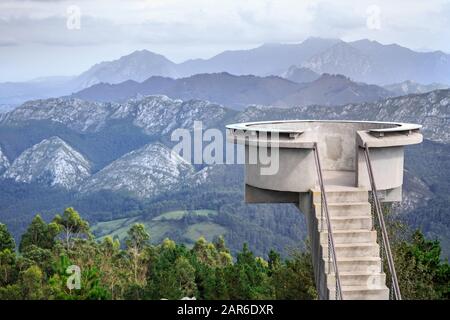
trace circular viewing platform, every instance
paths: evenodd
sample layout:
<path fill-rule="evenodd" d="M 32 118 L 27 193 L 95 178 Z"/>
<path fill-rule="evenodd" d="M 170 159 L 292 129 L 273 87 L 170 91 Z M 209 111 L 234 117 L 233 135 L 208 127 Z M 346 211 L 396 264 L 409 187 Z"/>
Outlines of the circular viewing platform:
<path fill-rule="evenodd" d="M 252 187 L 269 190 L 295 192 L 305 192 L 317 186 L 315 164 L 312 152 L 315 145 L 318 149 L 324 177 L 325 184 L 352 187 L 369 187 L 366 164 L 362 152 L 363 147 L 368 146 L 371 150 L 372 162 L 379 190 L 392 190 L 401 188 L 403 180 L 403 168 L 404 146 L 416 144 L 422 142 L 421 125 L 407 123 L 364 121 L 330 120 L 285 120 L 283 121 L 268 121 L 231 124 L 227 126 L 227 139 L 231 142 L 245 145 L 246 155 L 246 184 Z M 253 163 L 249 154 L 253 152 L 260 155 L 272 147 L 277 147 L 278 169 L 274 175 L 261 175 L 261 170 L 266 164 L 257 157 Z"/>
<path fill-rule="evenodd" d="M 394 143 L 395 137 L 399 137 L 399 143 L 405 145 L 419 143 L 422 141 L 419 136 L 412 135 L 419 132 L 422 126 L 417 124 L 390 122 L 362 121 L 340 120 L 282 120 L 280 121 L 270 121 L 252 122 L 231 124 L 226 126 L 230 135 L 238 139 L 245 136 L 251 141 L 261 135 L 272 137 L 276 134 L 280 142 L 291 142 L 291 145 L 295 146 L 297 141 L 301 147 L 301 142 L 305 142 L 304 146 L 309 146 L 308 143 L 321 141 L 324 135 L 331 134 L 341 137 L 346 137 L 349 133 L 352 137 L 357 133 L 364 138 L 365 142 L 371 147 L 375 147 L 383 145 L 379 143 L 381 140 L 370 139 L 370 137 L 378 138 L 385 137 L 389 139 L 383 139 L 384 144 Z M 418 142 L 413 138 L 419 138 Z"/>

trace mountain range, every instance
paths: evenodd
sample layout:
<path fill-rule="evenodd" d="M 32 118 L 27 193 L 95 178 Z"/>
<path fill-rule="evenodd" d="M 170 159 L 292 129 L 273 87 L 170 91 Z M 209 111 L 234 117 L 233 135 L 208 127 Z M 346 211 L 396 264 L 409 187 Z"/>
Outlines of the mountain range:
<path fill-rule="evenodd" d="M 325 73 L 317 79 L 308 83 L 304 83 L 300 89 L 272 104 L 274 106 L 282 106 L 286 107 L 299 106 L 318 105 L 333 106 L 351 103 L 373 102 L 384 98 L 392 96 L 391 92 L 381 87 L 374 85 L 370 85 L 363 83 L 357 83 L 342 75 L 332 75 Z"/>
<path fill-rule="evenodd" d="M 74 98 L 70 99 L 56 98 L 29 102 L 0 117 L 0 133 L 4 138 L 0 143 L 0 162 L 6 170 L 2 177 L 23 182 L 41 181 L 48 183 L 42 176 L 47 175 L 57 179 L 61 176 L 73 176 L 72 186 L 79 185 L 87 176 L 100 174 L 105 180 L 111 170 L 111 166 L 131 170 L 135 159 L 156 168 L 170 158 L 170 169 L 165 173 L 179 176 L 178 167 L 185 175 L 195 169 L 164 148 L 175 144 L 170 139 L 172 131 L 179 128 L 192 130 L 194 121 L 202 121 L 203 128 L 218 128 L 222 131 L 226 123 L 230 121 L 244 122 L 257 120 L 308 119 L 344 119 L 413 122 L 421 118 L 422 130 L 427 140 L 450 145 L 450 134 L 447 129 L 450 125 L 448 114 L 450 103 L 450 89 L 433 91 L 429 93 L 390 98 L 372 103 L 348 104 L 337 106 L 303 106 L 286 109 L 273 107 L 253 106 L 241 112 L 237 112 L 216 104 L 200 100 L 176 100 L 163 96 L 150 96 L 140 99 L 131 99 L 124 103 L 109 103 L 89 102 Z M 95 154 L 108 153 L 107 143 L 115 147 L 116 139 L 121 135 L 127 135 L 126 131 L 135 136 L 136 143 L 128 143 L 115 155 L 103 167 Z M 98 141 L 100 134 L 106 131 L 110 135 L 108 141 Z M 87 144 L 103 144 L 102 148 L 86 148 Z M 67 183 L 51 183 L 49 184 L 70 187 Z M 155 171 L 164 173 L 163 166 Z M 95 136 L 97 140 L 90 140 L 88 136 Z M 160 154 L 164 154 L 164 158 L 157 158 Z M 114 173 L 114 179 L 121 179 Z M 136 170 L 146 169 L 137 167 Z"/>
<path fill-rule="evenodd" d="M 435 90 L 446 89 L 450 88 L 450 85 L 447 85 L 439 83 L 433 83 L 426 85 L 421 84 L 413 81 L 408 80 L 403 82 L 382 86 L 387 90 L 391 92 L 396 96 L 399 96 L 411 94 L 416 94 L 430 92 Z"/>
<path fill-rule="evenodd" d="M 236 75 L 254 75 L 258 76 L 279 75 L 285 72 L 292 66 L 306 67 L 319 74 L 325 73 L 345 75 L 356 81 L 378 84 L 387 84 L 410 80 L 422 83 L 430 83 L 434 82 L 450 84 L 450 55 L 439 51 L 431 52 L 417 52 L 395 44 L 384 45 L 378 42 L 364 39 L 359 41 L 347 42 L 336 39 L 310 38 L 298 44 L 266 44 L 256 48 L 248 50 L 225 51 L 209 59 L 196 59 L 177 64 L 162 56 L 146 50 L 138 51 L 114 61 L 101 63 L 84 72 L 74 80 L 80 88 L 85 88 L 94 84 L 102 82 L 114 84 L 129 80 L 140 82 L 152 76 L 162 76 L 175 78 L 184 77 L 202 73 L 215 73 L 226 72 Z"/>
<path fill-rule="evenodd" d="M 156 76 L 152 77 L 141 83 L 130 80 L 117 84 L 111 84 L 103 83 L 95 85 L 74 94 L 70 97 L 91 101 L 106 102 L 124 102 L 132 98 L 149 95 L 160 94 L 166 95 L 171 98 L 184 100 L 197 99 L 206 100 L 239 110 L 243 110 L 249 105 L 267 105 L 289 107 L 317 104 L 326 105 L 336 105 L 348 103 L 371 102 L 394 95 L 389 91 L 379 86 L 354 82 L 341 75 L 324 74 L 311 82 L 303 83 L 298 83 L 276 76 L 261 77 L 252 75 L 242 76 L 237 76 L 226 73 L 214 73 L 210 74 L 199 74 L 186 78 L 174 79 Z"/>
<path fill-rule="evenodd" d="M 32 215 L 39 211 L 48 217 L 63 206 L 74 205 L 93 223 L 135 216 L 150 217 L 172 210 L 189 209 L 208 209 L 220 212 L 214 219 L 214 223 L 227 229 L 226 237 L 234 244 L 250 239 L 262 253 L 277 241 L 283 246 L 293 244 L 304 230 L 296 231 L 274 222 L 279 212 L 287 209 L 285 219 L 299 219 L 294 210 L 268 206 L 251 207 L 242 205 L 242 166 L 235 165 L 192 166 L 170 150 L 174 143 L 170 138 L 172 131 L 178 127 L 192 130 L 194 121 L 202 121 L 204 128 L 218 128 L 222 131 L 226 123 L 246 121 L 288 119 L 346 119 L 415 122 L 423 123 L 424 143 L 407 149 L 405 192 L 402 208 L 409 215 L 404 217 L 413 227 L 426 224 L 425 231 L 444 240 L 447 252 L 450 247 L 447 237 L 450 226 L 435 213 L 449 205 L 446 193 L 450 188 L 446 175 L 450 170 L 447 159 L 450 151 L 449 119 L 450 90 L 436 90 L 429 93 L 389 98 L 369 103 L 356 103 L 333 106 L 310 105 L 287 108 L 253 106 L 239 112 L 208 101 L 171 99 L 165 96 L 150 96 L 123 102 L 90 102 L 73 98 L 59 98 L 31 101 L 0 117 L 0 164 L 2 168 L 0 202 L 1 221 L 7 223 L 17 235 Z M 261 232 L 271 236 L 261 241 Z M 249 228 L 254 221 L 258 221 L 259 227 Z M 265 210 L 266 216 L 257 215 L 258 210 Z"/>
<path fill-rule="evenodd" d="M 153 76 L 159 76 L 173 78 L 185 78 L 197 74 L 227 72 L 236 75 L 252 75 L 264 77 L 272 75 L 282 75 L 288 73 L 292 67 L 307 68 L 318 74 L 341 74 L 350 78 L 354 81 L 380 85 L 385 85 L 409 80 L 424 84 L 437 83 L 450 84 L 450 55 L 440 51 L 428 52 L 418 52 L 393 44 L 385 45 L 378 42 L 364 39 L 359 41 L 347 42 L 337 39 L 310 38 L 298 44 L 267 44 L 248 50 L 225 51 L 209 59 L 195 59 L 179 63 L 175 63 L 161 55 L 145 50 L 134 52 L 117 60 L 99 63 L 74 78 L 58 78 L 22 83 L 0 83 L 0 105 L 18 104 L 31 99 L 68 95 L 99 83 L 115 84 L 130 80 L 141 82 Z"/>

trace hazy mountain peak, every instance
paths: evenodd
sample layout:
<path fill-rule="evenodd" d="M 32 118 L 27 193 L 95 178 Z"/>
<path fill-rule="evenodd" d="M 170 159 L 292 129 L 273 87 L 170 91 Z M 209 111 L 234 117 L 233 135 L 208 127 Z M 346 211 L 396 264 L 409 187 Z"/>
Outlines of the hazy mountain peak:
<path fill-rule="evenodd" d="M 25 150 L 12 164 L 6 171 L 2 177 L 12 179 L 18 182 L 22 182 L 26 183 L 37 182 L 43 183 L 52 186 L 62 187 L 66 189 L 73 189 L 82 181 L 90 175 L 90 163 L 77 151 L 60 138 L 55 136 L 44 140 L 37 144 Z"/>
<path fill-rule="evenodd" d="M 310 69 L 304 67 L 294 66 L 296 65 L 289 67 L 289 69 L 280 75 L 284 78 L 298 83 L 304 83 L 311 82 L 319 78 L 321 76 L 320 75 Z"/>
<path fill-rule="evenodd" d="M 335 74 L 344 74 L 354 79 L 359 79 L 364 78 L 372 73 L 374 67 L 371 58 L 349 44 L 342 41 L 340 41 L 328 49 L 314 56 L 304 63 L 303 62 L 302 66 L 310 69 L 320 74 L 326 73 Z"/>
<path fill-rule="evenodd" d="M 147 49 L 143 49 L 141 50 L 137 50 L 127 55 L 120 57 L 119 60 L 139 59 L 149 59 L 147 58 L 154 59 L 160 59 L 166 61 L 170 61 L 162 55 L 148 50 Z"/>
<path fill-rule="evenodd" d="M 316 80 L 319 81 L 334 81 L 347 82 L 351 82 L 350 78 L 346 76 L 341 74 L 336 74 L 324 73 Z"/>
<path fill-rule="evenodd" d="M 176 64 L 159 54 L 157 54 L 147 50 L 139 50 L 131 53 L 116 60 L 102 63 L 93 67 L 82 74 L 75 80 L 78 84 L 78 88 L 85 88 L 95 84 L 103 82 L 112 84 L 122 82 L 128 80 L 133 80 L 141 82 L 152 76 L 167 76 L 176 77 L 177 73 L 175 68 Z"/>
<path fill-rule="evenodd" d="M 304 44 L 310 44 L 327 43 L 336 43 L 343 42 L 342 40 L 335 38 L 326 38 L 320 37 L 312 36 L 307 38 L 301 43 Z"/>
<path fill-rule="evenodd" d="M 375 40 L 365 39 L 358 39 L 360 40 L 356 40 L 349 43 L 352 45 L 356 44 L 365 45 L 371 45 L 382 46 L 384 45 Z"/>

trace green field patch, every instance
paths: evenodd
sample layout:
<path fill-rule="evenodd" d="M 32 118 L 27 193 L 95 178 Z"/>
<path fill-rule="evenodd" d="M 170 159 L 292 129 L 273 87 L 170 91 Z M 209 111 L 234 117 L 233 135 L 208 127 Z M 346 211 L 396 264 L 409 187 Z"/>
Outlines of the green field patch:
<path fill-rule="evenodd" d="M 191 211 L 185 210 L 178 210 L 176 211 L 172 211 L 164 213 L 152 219 L 152 220 L 156 221 L 163 220 L 181 220 L 184 216 L 188 215 L 201 216 L 210 216 L 215 215 L 218 213 L 216 211 L 212 210 L 195 210 Z"/>
<path fill-rule="evenodd" d="M 201 237 L 205 237 L 209 241 L 213 241 L 215 237 L 223 235 L 227 233 L 227 229 L 223 227 L 218 224 L 211 222 L 203 222 L 197 223 L 192 225 L 188 227 L 186 232 L 185 237 L 189 239 L 193 242 L 197 241 Z"/>
<path fill-rule="evenodd" d="M 92 232 L 98 237 L 102 238 L 109 235 L 114 237 L 118 235 L 126 232 L 133 223 L 137 223 L 139 219 L 137 216 L 132 218 L 125 218 L 114 220 L 104 222 L 100 222 L 91 227 Z"/>
<path fill-rule="evenodd" d="M 152 243 L 159 243 L 166 238 L 183 238 L 186 245 L 190 245 L 202 236 L 211 241 L 217 236 L 224 235 L 227 231 L 227 229 L 211 221 L 205 221 L 187 225 L 181 221 L 183 217 L 189 215 L 201 217 L 211 217 L 217 215 L 217 212 L 213 210 L 178 210 L 164 213 L 152 219 L 140 217 L 124 218 L 97 223 L 92 227 L 92 231 L 100 241 L 107 236 L 119 239 L 122 244 L 127 236 L 127 232 L 134 223 L 143 223 L 150 236 Z"/>

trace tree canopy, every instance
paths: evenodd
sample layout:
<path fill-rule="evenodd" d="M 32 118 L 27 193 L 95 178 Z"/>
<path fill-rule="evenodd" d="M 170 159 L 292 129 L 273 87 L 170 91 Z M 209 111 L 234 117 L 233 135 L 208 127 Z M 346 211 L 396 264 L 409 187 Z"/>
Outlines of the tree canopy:
<path fill-rule="evenodd" d="M 158 244 L 150 244 L 151 236 L 142 224 L 131 225 L 123 244 L 110 236 L 94 240 L 87 222 L 72 208 L 68 208 L 49 223 L 45 222 L 39 215 L 35 217 L 22 237 L 17 252 L 14 240 L 4 224 L 0 224 L 0 299 L 180 299 L 184 297 L 194 297 L 198 299 L 317 299 L 317 293 L 315 288 L 311 256 L 307 248 L 304 252 L 294 252 L 285 260 L 276 250 L 271 250 L 267 257 L 261 257 L 254 254 L 248 245 L 244 243 L 241 250 L 233 257 L 223 238 L 219 237 L 210 242 L 201 236 L 191 248 L 167 238 Z M 448 262 L 440 259 L 441 250 L 439 241 L 426 239 L 421 232 L 417 231 L 404 238 L 394 239 L 392 245 L 402 294 L 405 299 L 449 299 L 450 269 Z M 67 285 L 79 276 L 80 288 L 72 288 Z M 390 224 L 391 231 L 397 228 L 397 224 Z"/>

